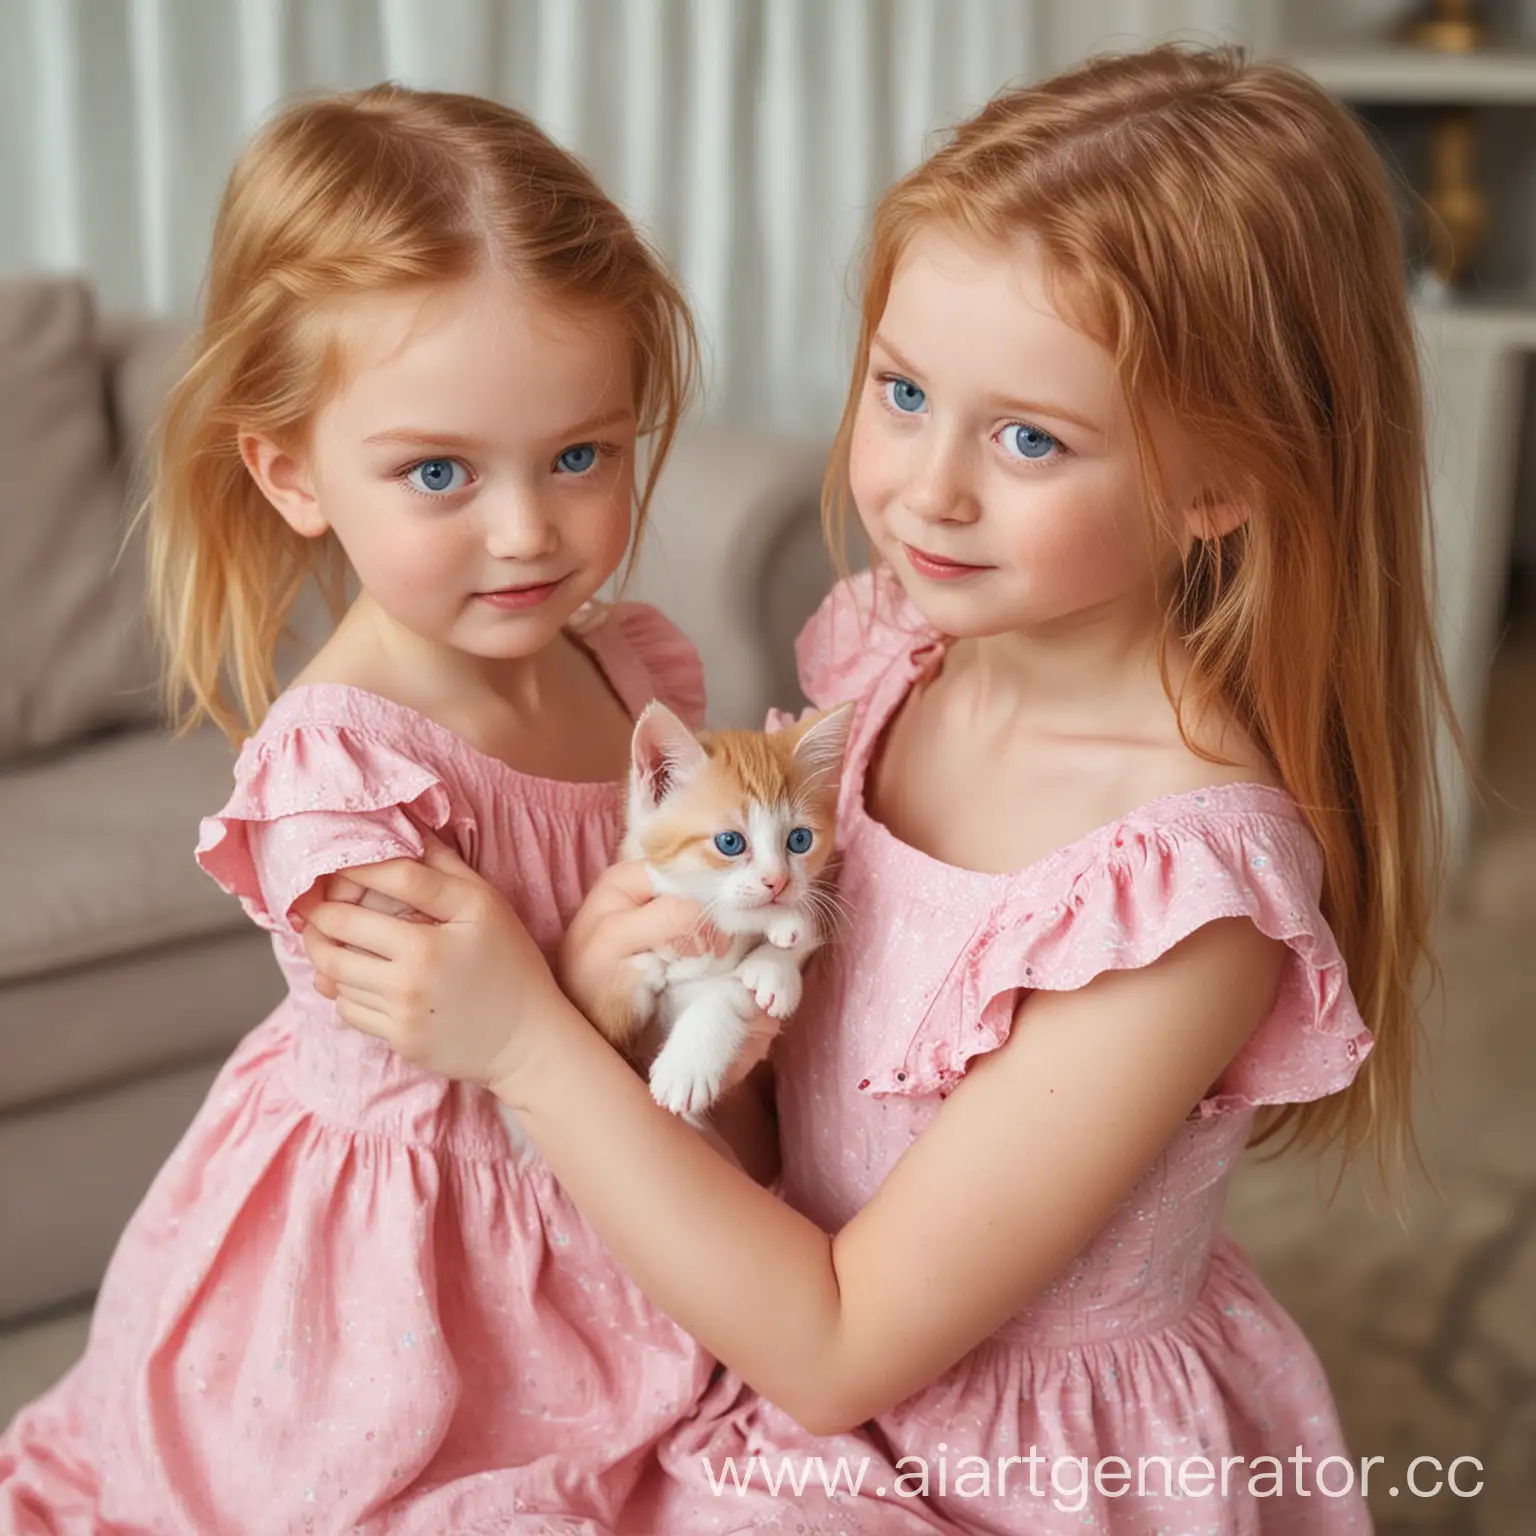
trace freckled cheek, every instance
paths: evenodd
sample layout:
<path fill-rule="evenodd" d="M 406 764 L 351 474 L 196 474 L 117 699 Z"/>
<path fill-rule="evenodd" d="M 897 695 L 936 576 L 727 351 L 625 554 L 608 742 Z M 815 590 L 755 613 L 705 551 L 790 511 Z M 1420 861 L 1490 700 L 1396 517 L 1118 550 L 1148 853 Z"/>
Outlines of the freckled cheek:
<path fill-rule="evenodd" d="M 1066 593 L 1088 592 L 1109 585 L 1119 586 L 1149 566 L 1150 556 L 1143 525 L 1126 514 L 1121 487 L 1106 485 L 1063 485 L 1040 488 L 1011 515 L 1012 534 L 1008 541 L 1015 564 L 1035 580 Z"/>
<path fill-rule="evenodd" d="M 381 519 L 348 548 L 360 581 L 376 599 L 397 610 L 401 616 L 431 612 L 446 605 L 456 606 L 467 590 L 473 590 L 480 579 L 481 547 L 461 529 L 445 523 L 436 527 L 398 519 Z"/>
<path fill-rule="evenodd" d="M 629 545 L 633 524 L 630 495 L 624 486 L 616 485 L 572 501 L 554 513 L 561 544 L 588 568 L 601 570 L 604 578 L 618 567 Z"/>
<path fill-rule="evenodd" d="M 871 407 L 860 408 L 850 437 L 849 460 L 849 484 L 855 507 L 866 528 L 874 535 L 884 528 L 890 505 L 896 498 L 901 480 L 902 448 L 871 414 Z"/>
<path fill-rule="evenodd" d="M 616 567 L 628 547 L 633 527 L 630 497 L 624 489 L 616 489 L 613 495 L 603 498 L 600 504 L 593 509 L 591 546 L 594 553 L 594 563 Z"/>

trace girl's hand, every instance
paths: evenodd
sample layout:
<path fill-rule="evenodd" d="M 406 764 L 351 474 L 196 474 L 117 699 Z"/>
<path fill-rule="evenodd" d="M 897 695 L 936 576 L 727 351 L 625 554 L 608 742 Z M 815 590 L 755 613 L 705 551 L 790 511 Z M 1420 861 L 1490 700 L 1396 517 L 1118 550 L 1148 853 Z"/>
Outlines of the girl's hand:
<path fill-rule="evenodd" d="M 508 903 L 449 848 L 430 840 L 422 861 L 403 859 L 349 870 L 347 879 L 363 889 L 415 910 L 414 921 L 350 901 L 325 900 L 308 911 L 302 941 L 318 973 L 335 988 L 338 1015 L 348 1024 L 385 1041 L 404 1058 L 441 1075 L 487 1085 L 514 1076 L 536 1044 L 538 1022 L 551 1014 L 560 994 L 543 956 Z"/>
<path fill-rule="evenodd" d="M 319 881 L 295 902 L 291 912 L 300 934 L 314 909 L 325 901 L 353 903 L 389 913 L 405 920 L 423 922 L 428 920 L 407 905 L 365 888 L 343 873 L 337 873 Z M 334 1002 L 338 996 L 336 985 L 330 978 L 317 971 L 314 982 L 315 991 Z"/>
<path fill-rule="evenodd" d="M 556 950 L 555 971 L 566 994 L 587 1017 L 595 1017 L 602 1001 L 612 993 L 617 968 L 630 965 L 635 957 L 666 946 L 681 954 L 725 953 L 731 942 L 703 922 L 702 908 L 696 903 L 675 897 L 655 897 L 647 869 L 641 861 L 629 861 L 613 865 L 596 880 Z"/>
<path fill-rule="evenodd" d="M 442 1075 L 487 1085 L 512 1079 L 535 1045 L 539 1023 L 560 1012 L 557 986 L 541 953 L 506 900 L 444 844 L 428 837 L 422 861 L 403 859 L 348 870 L 345 889 L 306 909 L 303 942 L 317 973 L 317 989 L 337 1002 L 338 1015 L 349 1025 L 382 1039 L 406 1059 Z M 697 904 L 667 897 L 649 901 L 635 894 L 637 878 L 648 898 L 650 884 L 641 865 L 626 865 L 604 874 L 576 921 L 596 943 L 579 942 L 576 972 L 586 984 L 602 960 L 668 944 L 697 929 L 701 915 Z M 598 995 L 593 982 L 582 995 Z"/>

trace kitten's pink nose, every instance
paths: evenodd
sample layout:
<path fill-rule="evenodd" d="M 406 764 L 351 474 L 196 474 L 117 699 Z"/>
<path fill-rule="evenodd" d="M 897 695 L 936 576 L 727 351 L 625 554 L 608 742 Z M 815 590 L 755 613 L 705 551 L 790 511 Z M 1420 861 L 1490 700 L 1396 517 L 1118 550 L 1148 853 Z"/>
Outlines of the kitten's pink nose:
<path fill-rule="evenodd" d="M 786 872 L 777 874 L 761 876 L 762 884 L 769 893 L 771 899 L 776 899 L 788 885 L 788 876 Z"/>

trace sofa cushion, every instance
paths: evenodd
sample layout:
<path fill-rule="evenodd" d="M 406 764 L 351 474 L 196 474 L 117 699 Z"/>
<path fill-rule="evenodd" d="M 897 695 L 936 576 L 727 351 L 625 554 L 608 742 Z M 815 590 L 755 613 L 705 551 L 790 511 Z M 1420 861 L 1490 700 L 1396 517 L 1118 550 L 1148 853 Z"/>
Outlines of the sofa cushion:
<path fill-rule="evenodd" d="M 795 645 L 801 629 L 819 607 L 839 577 L 839 568 L 829 552 L 819 512 L 787 523 L 763 559 L 757 580 L 759 599 L 756 637 L 769 668 L 770 685 L 775 705 L 797 712 L 808 705 L 798 678 Z M 849 573 L 864 569 L 868 563 L 868 547 L 860 529 L 850 529 L 844 552 Z"/>
<path fill-rule="evenodd" d="M 287 990 L 268 935 L 246 922 L 243 929 L 155 947 L 0 987 L 0 1116 L 160 1072 L 190 1060 L 226 1055 L 243 1035 L 271 1011 Z"/>
<path fill-rule="evenodd" d="M 222 736 L 209 728 L 178 739 L 157 731 L 129 732 L 41 760 L 15 765 L 0 777 L 0 985 L 141 948 L 242 927 L 247 922 L 239 908 L 203 874 L 193 859 L 200 817 L 222 805 L 230 790 L 233 756 Z"/>
<path fill-rule="evenodd" d="M 711 725 L 758 728 L 770 706 L 790 702 L 779 683 L 784 658 L 765 653 L 761 610 L 765 561 L 787 529 L 808 528 L 819 543 L 819 493 L 827 456 L 826 444 L 723 425 L 694 423 L 681 431 L 661 479 L 628 594 L 655 604 L 688 635 L 703 657 Z M 814 610 L 830 583 L 811 568 L 805 615 Z M 787 660 L 793 678 L 793 654 Z"/>
<path fill-rule="evenodd" d="M 99 320 L 97 337 L 106 373 L 114 441 L 127 473 L 130 504 L 136 507 L 148 492 L 154 432 L 165 394 L 190 362 L 193 331 L 185 320 L 109 317 Z"/>
<path fill-rule="evenodd" d="M 0 658 L 0 761 L 43 749 L 107 724 L 151 718 L 158 710 L 153 659 L 144 618 L 142 561 L 117 559 L 126 529 L 123 476 L 116 463 L 90 289 L 75 279 L 38 279 L 0 283 Z"/>

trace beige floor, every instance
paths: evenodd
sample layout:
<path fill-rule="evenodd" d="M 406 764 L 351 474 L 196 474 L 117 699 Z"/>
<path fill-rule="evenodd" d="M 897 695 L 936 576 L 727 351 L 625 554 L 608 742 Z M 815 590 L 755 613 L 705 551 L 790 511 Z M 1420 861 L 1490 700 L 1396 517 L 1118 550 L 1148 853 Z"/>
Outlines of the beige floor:
<path fill-rule="evenodd" d="M 1317 1171 L 1297 1162 L 1248 1167 L 1239 1176 L 1230 1205 L 1231 1223 L 1271 1286 L 1314 1341 L 1332 1380 L 1355 1455 L 1386 1458 L 1372 1471 L 1372 1503 L 1379 1536 L 1519 1536 L 1536 1531 L 1536 1139 L 1530 1125 L 1536 1088 L 1536 621 L 1507 641 L 1497 664 L 1486 764 L 1491 797 L 1469 877 L 1441 927 L 1446 986 L 1418 1116 L 1423 1154 L 1438 1192 L 1416 1179 L 1407 1226 L 1370 1209 L 1366 1181 L 1350 1176 L 1329 1206 Z M 69 1366 L 84 1342 L 85 1316 L 73 1313 L 0 1337 L 0 1422 Z M 1417 1456 L 1479 1458 L 1487 1488 L 1474 1498 L 1409 1496 L 1404 1473 Z M 1461 1486 L 1471 1488 L 1479 1475 L 1464 1464 Z M 1420 1487 L 1433 1485 L 1433 1468 L 1420 1467 Z"/>

